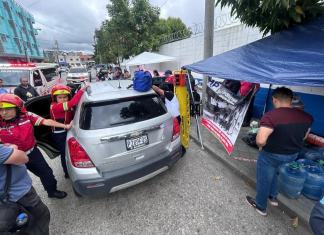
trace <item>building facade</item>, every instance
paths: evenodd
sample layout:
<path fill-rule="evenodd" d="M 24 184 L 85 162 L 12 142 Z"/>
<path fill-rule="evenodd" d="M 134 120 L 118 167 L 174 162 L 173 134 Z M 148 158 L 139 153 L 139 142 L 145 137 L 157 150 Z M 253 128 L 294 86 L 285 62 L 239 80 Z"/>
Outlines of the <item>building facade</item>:
<path fill-rule="evenodd" d="M 37 30 L 34 29 L 33 25 L 35 22 L 34 17 L 13 0 L 0 0 L 0 59 L 9 59 L 32 60 L 43 60 L 43 53 L 39 49 L 35 35 L 37 35 Z"/>

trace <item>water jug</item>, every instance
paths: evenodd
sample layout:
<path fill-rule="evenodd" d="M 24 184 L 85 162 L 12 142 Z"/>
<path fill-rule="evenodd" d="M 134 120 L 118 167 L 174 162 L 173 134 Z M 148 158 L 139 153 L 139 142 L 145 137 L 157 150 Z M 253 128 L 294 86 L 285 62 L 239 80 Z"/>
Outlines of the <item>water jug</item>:
<path fill-rule="evenodd" d="M 293 163 L 288 163 L 284 164 L 279 168 L 278 185 L 279 192 L 290 198 L 298 198 L 301 194 L 307 174 L 307 173 L 303 168 L 301 164 L 296 162 L 291 162 Z"/>
<path fill-rule="evenodd" d="M 302 194 L 308 198 L 312 199 L 313 200 L 319 200 L 321 197 L 323 192 L 324 186 L 324 169 L 318 164 L 314 165 L 316 166 L 310 166 L 303 168 L 307 171 L 307 175 Z"/>

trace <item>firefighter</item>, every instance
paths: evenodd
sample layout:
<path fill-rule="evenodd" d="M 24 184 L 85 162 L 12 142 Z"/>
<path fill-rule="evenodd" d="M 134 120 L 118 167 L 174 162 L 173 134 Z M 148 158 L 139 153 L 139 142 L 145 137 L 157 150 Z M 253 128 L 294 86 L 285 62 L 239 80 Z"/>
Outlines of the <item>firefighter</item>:
<path fill-rule="evenodd" d="M 62 84 L 58 84 L 53 87 L 51 91 L 52 101 L 50 108 L 50 114 L 52 119 L 60 123 L 65 124 L 69 123 L 72 121 L 74 114 L 73 108 L 78 104 L 85 90 L 88 86 L 84 87 L 77 92 L 71 100 L 71 88 Z M 52 128 L 52 137 L 54 141 L 60 152 L 61 158 L 61 162 L 62 166 L 65 176 L 65 178 L 69 178 L 65 158 L 65 148 L 67 131 L 63 128 Z"/>
<path fill-rule="evenodd" d="M 53 172 L 45 160 L 42 154 L 36 146 L 36 141 L 34 134 L 33 126 L 37 126 L 42 125 L 59 127 L 67 129 L 71 129 L 71 124 L 66 125 L 50 119 L 45 119 L 31 112 L 27 112 L 23 105 L 23 101 L 17 96 L 13 94 L 0 94 L 0 137 L 2 142 L 6 144 L 13 144 L 18 146 L 18 149 L 25 152 L 29 159 L 28 163 L 26 163 L 27 169 L 39 177 L 47 193 L 49 198 L 56 198 L 61 199 L 66 197 L 68 193 L 57 190 L 57 182 L 53 174 Z"/>

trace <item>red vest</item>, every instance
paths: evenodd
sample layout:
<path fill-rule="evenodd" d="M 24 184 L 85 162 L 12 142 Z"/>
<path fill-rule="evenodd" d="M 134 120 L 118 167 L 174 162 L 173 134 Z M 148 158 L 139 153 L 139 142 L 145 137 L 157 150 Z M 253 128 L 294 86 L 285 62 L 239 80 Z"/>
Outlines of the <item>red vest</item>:
<path fill-rule="evenodd" d="M 41 125 L 44 119 L 36 114 L 29 112 L 20 115 L 20 118 L 14 121 L 10 122 L 6 122 L 3 120 L 0 121 L 0 138 L 2 143 L 6 143 L 13 144 L 17 145 L 19 150 L 26 151 L 30 150 L 35 146 L 36 142 L 34 135 L 34 130 L 33 126 Z"/>

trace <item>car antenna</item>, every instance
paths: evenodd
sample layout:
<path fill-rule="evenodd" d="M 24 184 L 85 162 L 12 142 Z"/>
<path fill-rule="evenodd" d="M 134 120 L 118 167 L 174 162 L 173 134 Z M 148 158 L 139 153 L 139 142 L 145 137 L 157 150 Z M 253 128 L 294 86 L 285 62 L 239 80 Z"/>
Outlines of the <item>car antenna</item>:
<path fill-rule="evenodd" d="M 122 88 L 120 84 L 120 77 L 119 79 L 119 83 L 118 88 L 121 89 Z"/>

